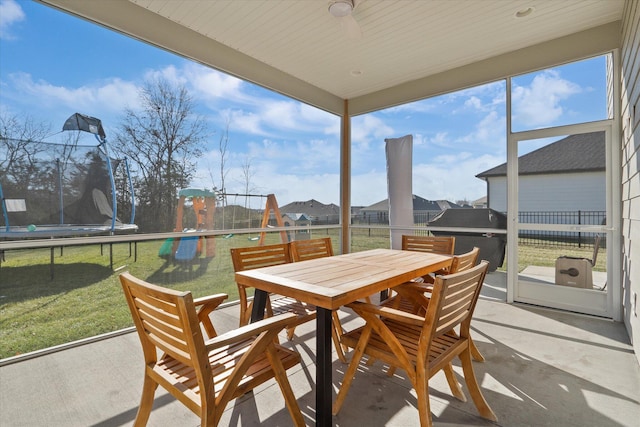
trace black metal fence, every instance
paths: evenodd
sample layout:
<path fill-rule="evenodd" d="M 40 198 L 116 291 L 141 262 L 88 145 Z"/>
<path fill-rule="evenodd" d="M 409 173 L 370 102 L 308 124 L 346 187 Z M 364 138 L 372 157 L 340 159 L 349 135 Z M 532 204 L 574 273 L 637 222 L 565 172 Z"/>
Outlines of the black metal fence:
<path fill-rule="evenodd" d="M 575 211 L 524 211 L 519 213 L 519 225 L 526 224 L 587 225 L 604 225 L 606 221 L 606 211 L 590 211 L 579 210 Z M 593 246 L 598 233 L 588 232 L 553 231 L 529 230 L 522 230 L 519 234 L 519 240 L 521 244 L 569 247 L 589 247 Z M 354 215 L 351 220 L 353 225 L 389 225 L 388 212 L 370 213 L 366 214 Z M 425 225 L 436 217 L 441 212 L 414 212 L 414 225 Z M 599 245 L 604 246 L 604 238 Z"/>
<path fill-rule="evenodd" d="M 590 211 L 576 210 L 578 211 L 523 212 L 519 212 L 519 222 L 521 226 L 528 223 L 545 224 L 578 225 L 604 225 L 606 222 L 606 211 Z M 524 244 L 542 244 L 558 246 L 569 246 L 576 247 L 593 246 L 598 233 L 586 232 L 552 231 L 530 230 L 521 230 L 519 234 L 520 242 Z M 600 246 L 604 246 L 603 241 Z"/>

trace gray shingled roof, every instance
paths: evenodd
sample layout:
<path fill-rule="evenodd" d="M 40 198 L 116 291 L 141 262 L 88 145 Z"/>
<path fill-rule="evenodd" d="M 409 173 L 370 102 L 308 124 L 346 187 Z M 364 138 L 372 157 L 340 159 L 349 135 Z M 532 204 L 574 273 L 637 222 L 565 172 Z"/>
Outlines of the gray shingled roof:
<path fill-rule="evenodd" d="M 440 200 L 436 201 L 428 200 L 416 195 L 413 195 L 413 211 L 439 211 L 450 208 L 460 208 L 460 206 L 446 200 Z M 361 211 L 389 211 L 389 203 L 388 199 L 385 199 L 376 203 L 361 209 Z"/>
<path fill-rule="evenodd" d="M 581 172 L 605 170 L 605 132 L 594 132 L 582 134 L 572 135 L 524 155 L 519 157 L 518 169 L 520 175 L 572 172 Z M 499 176 L 506 176 L 508 166 L 504 163 L 475 176 L 479 178 Z"/>
<path fill-rule="evenodd" d="M 314 199 L 306 201 L 296 201 L 280 207 L 279 209 L 281 213 L 303 213 L 309 216 L 315 216 L 317 217 L 331 215 L 339 215 L 340 211 L 338 206 L 334 204 L 324 204 Z"/>

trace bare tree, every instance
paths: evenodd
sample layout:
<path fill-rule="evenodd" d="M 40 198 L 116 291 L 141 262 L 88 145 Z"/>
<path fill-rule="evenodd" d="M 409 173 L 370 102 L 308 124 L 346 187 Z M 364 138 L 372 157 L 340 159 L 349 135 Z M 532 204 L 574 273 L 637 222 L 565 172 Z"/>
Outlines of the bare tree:
<path fill-rule="evenodd" d="M 248 155 L 246 155 L 243 162 L 241 166 L 242 170 L 243 186 L 245 198 L 244 208 L 248 215 L 248 227 L 251 228 L 251 212 L 248 201 L 251 193 L 254 189 L 251 184 L 253 175 L 254 175 L 251 166 L 251 157 Z"/>
<path fill-rule="evenodd" d="M 174 86 L 164 79 L 159 79 L 145 83 L 140 91 L 141 111 L 127 110 L 116 137 L 115 149 L 130 159 L 135 167 L 135 178 L 136 196 L 139 208 L 138 223 L 144 231 L 166 231 L 172 229 L 178 200 L 177 191 L 181 188 L 188 186 L 195 173 L 195 160 L 201 155 L 206 128 L 204 120 L 200 117 L 195 116 L 193 101 L 184 86 Z"/>
<path fill-rule="evenodd" d="M 226 163 L 228 151 L 229 131 L 230 120 L 227 116 L 226 120 L 224 132 L 221 134 L 219 142 L 220 164 L 220 188 L 223 194 L 222 202 L 223 207 L 227 205 L 226 197 L 223 193 L 226 193 L 226 185 L 225 183 L 228 172 L 228 168 L 226 168 Z"/>
<path fill-rule="evenodd" d="M 9 193 L 13 191 L 17 194 L 26 194 L 28 184 L 35 185 L 40 181 L 47 182 L 51 181 L 36 165 L 37 157 L 44 149 L 43 138 L 50 133 L 51 125 L 44 122 L 37 123 L 31 116 L 20 116 L 3 113 L 0 117 L 0 176 L 3 182 L 4 191 Z"/>
<path fill-rule="evenodd" d="M 227 204 L 226 187 L 226 177 L 228 173 L 228 168 L 226 167 L 227 155 L 228 155 L 229 129 L 230 120 L 227 116 L 226 120 L 225 127 L 219 138 L 218 148 L 220 156 L 220 163 L 219 176 L 220 178 L 219 187 L 215 185 L 215 180 L 213 172 L 210 168 L 209 170 L 210 178 L 213 184 L 214 191 L 219 191 L 220 195 L 220 201 L 222 209 L 222 228 L 225 229 L 225 218 L 224 211 Z"/>
<path fill-rule="evenodd" d="M 51 132 L 51 125 L 44 122 L 36 123 L 31 116 L 27 115 L 22 117 L 6 113 L 2 113 L 0 116 L 0 138 L 7 139 L 17 139 L 25 141 L 41 141 Z"/>

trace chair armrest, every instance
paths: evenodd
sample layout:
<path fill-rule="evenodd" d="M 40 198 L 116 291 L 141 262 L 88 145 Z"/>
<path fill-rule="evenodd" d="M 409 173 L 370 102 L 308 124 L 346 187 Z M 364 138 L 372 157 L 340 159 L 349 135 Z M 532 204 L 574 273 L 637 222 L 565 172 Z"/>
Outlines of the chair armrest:
<path fill-rule="evenodd" d="M 213 325 L 209 316 L 224 300 L 228 298 L 228 294 L 220 293 L 195 299 L 193 301 L 196 308 L 198 319 L 202 325 L 206 333 L 208 338 L 212 338 L 218 335 Z"/>
<path fill-rule="evenodd" d="M 196 307 L 207 304 L 212 303 L 210 304 L 215 304 L 216 307 L 226 299 L 228 298 L 228 295 L 223 293 L 218 293 L 220 294 L 216 294 L 198 298 L 194 299 L 194 304 Z"/>
<path fill-rule="evenodd" d="M 404 290 L 412 292 L 431 293 L 433 290 L 434 285 L 432 283 L 424 282 L 409 282 L 401 285 Z"/>
<path fill-rule="evenodd" d="M 297 318 L 296 314 L 292 313 L 283 314 L 271 317 L 240 327 L 236 329 L 220 335 L 205 342 L 205 345 L 208 351 L 220 347 L 240 341 L 251 337 L 255 337 L 265 331 L 273 329 L 282 330 Z"/>
<path fill-rule="evenodd" d="M 367 312 L 379 315 L 385 318 L 404 323 L 418 326 L 422 326 L 426 318 L 400 310 L 388 307 L 384 307 L 358 301 L 346 305 L 350 308 L 357 312 Z"/>

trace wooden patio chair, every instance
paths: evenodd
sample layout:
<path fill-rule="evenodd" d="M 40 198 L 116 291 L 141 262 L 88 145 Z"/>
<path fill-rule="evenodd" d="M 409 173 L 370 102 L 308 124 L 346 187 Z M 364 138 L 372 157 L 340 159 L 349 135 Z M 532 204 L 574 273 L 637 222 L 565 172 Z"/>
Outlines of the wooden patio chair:
<path fill-rule="evenodd" d="M 394 288 L 397 294 L 380 303 L 380 305 L 398 309 L 415 314 L 424 315 L 428 303 L 429 297 L 433 289 L 433 284 L 428 282 L 410 282 L 399 287 Z M 458 255 L 454 256 L 449 270 L 450 274 L 465 271 L 477 265 L 480 249 L 475 246 L 471 251 Z M 471 352 L 473 359 L 480 362 L 485 362 L 484 358 L 477 348 L 470 336 L 470 342 Z M 388 372 L 393 375 L 393 369 Z"/>
<path fill-rule="evenodd" d="M 444 370 L 449 385 L 455 397 L 467 401 L 453 373 L 451 362 L 458 356 L 461 362 L 466 384 L 475 406 L 482 417 L 494 421 L 498 420 L 484 398 L 476 379 L 471 359 L 469 333 L 472 316 L 484 278 L 488 269 L 488 262 L 482 261 L 479 265 L 465 271 L 445 276 L 437 276 L 426 313 L 424 317 L 391 308 L 356 302 L 348 305 L 366 321 L 365 325 L 343 335 L 342 342 L 355 349 L 350 365 L 344 375 L 343 383 L 334 402 L 333 413 L 337 414 L 344 402 L 349 389 L 364 354 L 406 371 L 417 395 L 420 426 L 432 426 L 429 398 L 429 379 L 440 370 Z M 452 332 L 456 326 L 461 326 L 459 335 Z"/>
<path fill-rule="evenodd" d="M 402 237 L 402 250 L 434 253 L 446 255 L 454 255 L 455 245 L 455 236 L 426 236 L 404 235 Z M 449 274 L 449 269 L 445 268 L 425 277 L 426 281 L 438 274 Z"/>
<path fill-rule="evenodd" d="M 455 243 L 455 236 L 426 236 L 404 235 L 402 237 L 402 250 L 408 250 L 412 251 L 436 253 L 450 255 L 454 255 Z"/>
<path fill-rule="evenodd" d="M 331 238 L 327 237 L 325 238 L 320 238 L 304 240 L 298 240 L 290 242 L 289 244 L 292 261 L 295 262 L 325 257 L 334 255 Z"/>
<path fill-rule="evenodd" d="M 274 377 L 283 393 L 287 408 L 296 426 L 304 426 L 305 423 L 286 375 L 286 370 L 300 363 L 301 358 L 298 353 L 276 344 L 276 335 L 296 317 L 292 314 L 263 320 L 204 341 L 195 304 L 190 292 L 180 292 L 150 284 L 127 273 L 122 273 L 120 279 L 142 346 L 145 362 L 144 382 L 141 400 L 134 425 L 143 426 L 147 424 L 153 405 L 155 391 L 159 384 L 201 418 L 201 426 L 216 426 L 228 402 L 242 395 Z M 219 294 L 211 300 L 225 300 L 226 294 Z"/>
<path fill-rule="evenodd" d="M 251 247 L 233 248 L 230 251 L 235 272 L 244 271 L 250 269 L 279 265 L 292 262 L 289 243 L 277 244 Z M 296 314 L 296 321 L 287 326 L 287 339 L 292 339 L 296 326 L 316 318 L 316 310 L 315 306 L 307 304 L 293 298 L 270 294 L 265 309 L 265 318 L 285 313 L 292 312 Z M 247 287 L 238 284 L 240 307 L 240 326 L 247 325 L 250 321 L 253 304 L 247 293 Z"/>
<path fill-rule="evenodd" d="M 333 256 L 333 251 L 330 237 L 313 239 L 293 241 L 289 243 L 290 247 L 291 255 L 293 262 L 308 260 L 329 256 Z M 347 361 L 344 353 L 346 349 L 340 344 L 340 338 L 344 331 L 341 324 L 338 313 L 334 310 L 332 313 L 332 338 L 338 357 L 342 362 L 346 363 Z"/>
<path fill-rule="evenodd" d="M 433 253 L 448 255 L 453 255 L 455 247 L 455 236 L 426 236 L 402 235 L 402 250 Z M 450 267 L 436 271 L 432 274 L 417 278 L 413 281 L 426 281 L 433 284 L 433 277 L 438 274 L 448 274 L 450 271 Z M 394 290 L 388 290 L 381 293 L 381 300 L 387 300 L 394 297 Z M 404 299 L 397 299 L 396 303 L 408 304 L 408 301 Z M 407 306 L 405 311 L 412 312 L 411 306 Z"/>

